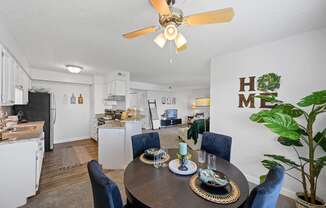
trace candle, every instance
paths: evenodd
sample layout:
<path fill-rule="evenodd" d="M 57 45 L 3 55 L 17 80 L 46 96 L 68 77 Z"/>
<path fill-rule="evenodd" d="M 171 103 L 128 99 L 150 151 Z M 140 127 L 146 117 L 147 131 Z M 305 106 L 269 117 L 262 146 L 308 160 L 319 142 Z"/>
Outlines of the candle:
<path fill-rule="evenodd" d="M 187 144 L 185 143 L 179 143 L 179 154 L 182 156 L 186 156 L 187 154 Z"/>

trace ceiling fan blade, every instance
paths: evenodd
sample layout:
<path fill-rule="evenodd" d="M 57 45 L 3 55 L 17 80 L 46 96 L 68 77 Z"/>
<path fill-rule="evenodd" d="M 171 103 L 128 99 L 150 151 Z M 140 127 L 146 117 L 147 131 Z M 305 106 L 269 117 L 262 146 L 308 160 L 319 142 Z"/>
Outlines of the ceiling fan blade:
<path fill-rule="evenodd" d="M 184 18 L 184 24 L 191 25 L 199 25 L 208 24 L 221 23 L 228 22 L 232 20 L 234 16 L 234 12 L 233 8 L 226 8 L 224 9 L 207 12 L 197 14 L 188 16 Z"/>
<path fill-rule="evenodd" d="M 187 44 L 185 44 L 180 47 L 175 50 L 178 52 L 178 53 L 183 51 L 187 49 L 188 48 Z"/>
<path fill-rule="evenodd" d="M 167 0 L 150 0 L 150 1 L 152 5 L 159 14 L 163 16 L 166 15 L 171 15 L 171 12 L 169 6 L 166 1 Z"/>
<path fill-rule="evenodd" d="M 148 27 L 141 29 L 131 32 L 123 34 L 123 37 L 129 39 L 136 38 L 136 37 L 144 35 L 150 33 L 155 32 L 157 31 L 157 27 L 155 26 L 151 26 L 149 27 Z"/>

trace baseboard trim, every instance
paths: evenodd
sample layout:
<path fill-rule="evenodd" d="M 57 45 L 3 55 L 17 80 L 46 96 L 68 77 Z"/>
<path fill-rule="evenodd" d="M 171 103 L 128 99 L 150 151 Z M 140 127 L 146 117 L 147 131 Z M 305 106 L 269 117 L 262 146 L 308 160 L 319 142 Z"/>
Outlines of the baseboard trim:
<path fill-rule="evenodd" d="M 69 138 L 60 139 L 56 139 L 54 143 L 55 144 L 65 143 L 70 142 L 82 140 L 89 139 L 91 139 L 91 136 L 83 136 L 79 137 Z"/>
<path fill-rule="evenodd" d="M 290 198 L 295 199 L 296 197 L 296 192 L 295 192 L 284 187 L 282 187 L 281 192 L 281 194 Z M 248 174 L 244 173 L 244 174 L 249 182 L 256 184 L 260 184 L 260 183 L 259 179 Z"/>

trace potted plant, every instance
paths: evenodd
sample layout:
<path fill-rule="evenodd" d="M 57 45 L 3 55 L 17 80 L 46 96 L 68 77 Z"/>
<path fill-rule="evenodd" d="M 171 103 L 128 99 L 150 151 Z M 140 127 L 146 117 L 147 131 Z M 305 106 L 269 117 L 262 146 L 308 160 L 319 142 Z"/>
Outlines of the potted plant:
<path fill-rule="evenodd" d="M 297 208 L 306 207 L 325 207 L 325 202 L 321 199 L 317 197 L 317 193 L 318 179 L 322 169 L 326 164 L 326 128 L 320 131 L 315 133 L 315 124 L 317 117 L 326 112 L 326 90 L 315 92 L 301 99 L 296 105 L 277 100 L 275 96 L 256 96 L 274 104 L 272 108 L 263 110 L 250 116 L 250 120 L 262 124 L 273 132 L 278 135 L 277 141 L 282 145 L 291 148 L 297 156 L 296 160 L 293 160 L 281 155 L 271 154 L 265 154 L 266 159 L 262 161 L 263 166 L 269 169 L 277 165 L 283 165 L 286 170 L 286 174 L 302 184 L 303 192 L 297 192 Z M 316 149 L 321 149 L 322 154 L 317 154 Z M 307 148 L 307 151 L 299 151 L 299 148 Z M 293 171 L 299 172 L 299 176 L 293 175 Z M 307 152 L 306 155 L 299 152 Z"/>

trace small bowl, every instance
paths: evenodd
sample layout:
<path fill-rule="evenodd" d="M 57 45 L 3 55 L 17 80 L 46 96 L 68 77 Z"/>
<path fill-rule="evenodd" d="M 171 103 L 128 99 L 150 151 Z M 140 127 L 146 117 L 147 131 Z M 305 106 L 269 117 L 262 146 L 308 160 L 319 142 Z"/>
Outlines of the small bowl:
<path fill-rule="evenodd" d="M 158 148 L 150 148 L 144 151 L 144 156 L 149 159 L 152 159 L 153 161 L 154 157 L 160 157 L 160 158 L 164 156 L 166 154 L 165 151 L 162 150 Z"/>

